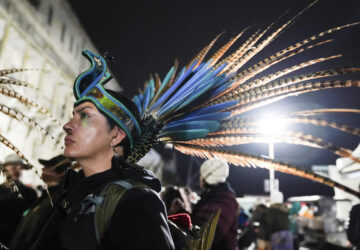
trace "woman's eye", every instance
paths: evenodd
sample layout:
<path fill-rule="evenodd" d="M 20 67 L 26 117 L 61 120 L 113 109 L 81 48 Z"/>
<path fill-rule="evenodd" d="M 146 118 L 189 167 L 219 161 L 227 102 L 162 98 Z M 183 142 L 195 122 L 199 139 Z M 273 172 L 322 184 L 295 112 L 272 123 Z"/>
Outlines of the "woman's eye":
<path fill-rule="evenodd" d="M 85 113 L 80 113 L 80 118 L 82 119 L 90 117 Z"/>

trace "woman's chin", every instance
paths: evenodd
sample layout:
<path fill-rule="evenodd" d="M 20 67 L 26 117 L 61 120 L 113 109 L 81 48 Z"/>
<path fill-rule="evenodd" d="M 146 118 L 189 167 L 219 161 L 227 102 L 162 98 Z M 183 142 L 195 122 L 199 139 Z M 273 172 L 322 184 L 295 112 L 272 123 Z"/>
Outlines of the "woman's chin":
<path fill-rule="evenodd" d="M 64 156 L 71 159 L 76 158 L 76 154 L 77 155 L 74 151 L 69 149 L 69 148 L 66 147 L 64 151 Z"/>

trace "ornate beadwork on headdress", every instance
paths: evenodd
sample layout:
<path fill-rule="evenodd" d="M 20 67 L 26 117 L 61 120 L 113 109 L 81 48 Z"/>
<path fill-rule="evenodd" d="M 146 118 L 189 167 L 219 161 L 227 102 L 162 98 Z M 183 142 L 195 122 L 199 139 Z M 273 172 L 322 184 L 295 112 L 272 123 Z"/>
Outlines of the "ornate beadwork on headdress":
<path fill-rule="evenodd" d="M 111 75 L 107 70 L 107 65 L 105 60 L 100 56 L 95 54 L 88 50 L 84 50 L 83 55 L 90 61 L 91 65 L 90 69 L 80 74 L 75 81 L 74 86 L 74 95 L 77 100 L 74 105 L 77 105 L 82 102 L 87 101 L 91 101 L 97 108 L 114 121 L 122 128 L 129 138 L 131 149 L 134 145 L 134 136 L 131 132 L 135 126 L 137 133 L 136 137 L 141 135 L 141 129 L 139 123 L 133 114 L 129 111 L 127 107 L 114 97 L 107 91 L 102 86 L 111 79 Z"/>

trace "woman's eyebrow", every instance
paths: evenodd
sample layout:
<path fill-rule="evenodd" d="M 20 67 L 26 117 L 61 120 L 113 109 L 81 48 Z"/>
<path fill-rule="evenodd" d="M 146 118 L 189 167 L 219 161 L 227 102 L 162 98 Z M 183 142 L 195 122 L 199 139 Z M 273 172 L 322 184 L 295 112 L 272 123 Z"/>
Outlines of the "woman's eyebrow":
<path fill-rule="evenodd" d="M 86 106 L 81 108 L 77 110 L 75 110 L 74 109 L 73 114 L 76 112 L 77 113 L 81 112 L 88 108 L 91 109 L 91 106 Z"/>

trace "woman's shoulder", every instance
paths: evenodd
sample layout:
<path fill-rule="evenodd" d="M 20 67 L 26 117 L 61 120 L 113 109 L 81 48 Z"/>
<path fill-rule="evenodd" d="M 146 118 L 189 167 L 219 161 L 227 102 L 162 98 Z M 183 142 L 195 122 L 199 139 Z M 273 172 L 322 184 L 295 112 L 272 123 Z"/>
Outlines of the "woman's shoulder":
<path fill-rule="evenodd" d="M 134 187 L 126 191 L 123 198 L 125 201 L 129 201 L 134 202 L 147 204 L 149 202 L 156 202 L 161 201 L 160 197 L 157 192 L 150 187 L 142 183 L 136 183 L 136 181 Z"/>
<path fill-rule="evenodd" d="M 118 179 L 118 180 L 108 183 L 101 193 L 101 195 L 110 200 L 118 201 L 118 206 L 128 203 L 128 204 L 132 204 L 136 203 L 140 205 L 143 204 L 145 205 L 150 203 L 159 202 L 160 198 L 157 192 L 151 187 L 142 182 L 137 181 L 130 179 Z"/>

